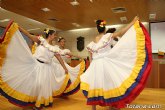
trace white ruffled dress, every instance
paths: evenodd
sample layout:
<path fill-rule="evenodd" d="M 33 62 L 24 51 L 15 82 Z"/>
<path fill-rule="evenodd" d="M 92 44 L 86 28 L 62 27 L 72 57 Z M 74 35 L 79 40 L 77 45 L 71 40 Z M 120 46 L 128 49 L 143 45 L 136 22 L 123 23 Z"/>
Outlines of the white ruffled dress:
<path fill-rule="evenodd" d="M 73 74 L 73 79 L 70 73 L 67 76 L 64 71 L 63 73 L 63 68 L 52 61 L 52 57 L 53 58 L 55 54 L 60 54 L 60 49 L 56 47 L 49 45 L 45 39 L 41 37 L 38 38 L 41 42 L 41 43 L 37 48 L 34 54 L 32 54 L 26 42 L 22 36 L 18 28 L 18 25 L 12 22 L 6 29 L 4 36 L 0 43 L 0 93 L 7 98 L 10 102 L 14 104 L 22 107 L 29 106 L 37 106 L 35 107 L 50 106 L 53 102 L 53 98 L 54 96 L 58 96 L 64 93 L 64 91 L 69 92 L 75 89 L 80 79 L 79 80 L 79 75 L 83 72 L 84 66 L 83 61 L 79 68 L 79 72 Z M 77 83 L 76 84 L 72 86 L 72 83 L 70 83 L 70 79 L 73 82 L 77 81 Z M 71 85 L 68 87 L 69 84 Z"/>
<path fill-rule="evenodd" d="M 92 53 L 92 61 L 90 65 L 84 74 L 80 76 L 81 80 L 81 90 L 82 88 L 84 94 L 87 98 L 87 104 L 90 105 L 113 106 L 119 108 L 125 107 L 127 103 L 128 104 L 131 103 L 140 93 L 143 89 L 151 69 L 152 60 L 151 47 L 151 43 L 149 35 L 143 25 L 137 21 L 122 37 L 114 47 L 112 48 L 109 46 L 112 42 L 112 34 L 108 33 L 108 34 L 103 35 L 99 42 L 97 43 L 92 42 L 88 44 L 87 49 L 88 51 Z"/>

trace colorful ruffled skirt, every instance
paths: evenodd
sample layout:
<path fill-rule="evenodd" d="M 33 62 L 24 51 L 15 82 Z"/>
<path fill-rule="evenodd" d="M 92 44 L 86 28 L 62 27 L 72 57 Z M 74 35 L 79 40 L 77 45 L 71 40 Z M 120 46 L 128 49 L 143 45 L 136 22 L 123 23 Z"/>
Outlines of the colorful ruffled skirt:
<path fill-rule="evenodd" d="M 123 36 L 115 46 L 108 52 L 107 52 L 100 57 L 96 58 L 93 59 L 89 67 L 83 75 L 81 75 L 81 84 L 80 88 L 82 89 L 84 94 L 87 98 L 87 105 L 114 106 L 112 107 L 122 108 L 133 101 L 140 93 L 143 89 L 144 88 L 151 69 L 152 63 L 151 41 L 148 33 L 144 26 L 140 23 L 136 22 Z"/>
<path fill-rule="evenodd" d="M 7 98 L 10 102 L 14 104 L 22 107 L 31 106 L 41 107 L 44 106 L 50 106 L 53 102 L 53 97 L 55 97 L 63 94 L 68 95 L 75 93 L 78 89 L 80 82 L 80 75 L 84 72 L 85 66 L 84 61 L 82 61 L 77 67 L 76 71 L 74 71 L 73 75 L 72 73 L 68 73 L 68 75 L 65 74 L 65 72 L 61 72 L 63 68 L 55 63 L 53 62 L 47 64 L 45 63 L 41 63 L 35 59 L 22 35 L 18 29 L 18 25 L 12 22 L 11 22 L 8 27 L 7 27 L 3 37 L 0 40 L 0 93 Z M 73 70 L 69 68 L 69 72 Z"/>

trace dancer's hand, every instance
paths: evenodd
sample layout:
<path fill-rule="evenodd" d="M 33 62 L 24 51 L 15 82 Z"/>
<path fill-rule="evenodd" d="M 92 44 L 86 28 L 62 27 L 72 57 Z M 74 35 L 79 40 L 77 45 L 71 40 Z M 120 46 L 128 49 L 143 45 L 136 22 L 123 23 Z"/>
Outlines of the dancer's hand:
<path fill-rule="evenodd" d="M 137 16 L 135 16 L 132 22 L 134 24 L 138 19 L 139 21 L 139 17 Z"/>
<path fill-rule="evenodd" d="M 65 74 L 68 74 L 68 70 L 66 68 L 65 70 Z"/>
<path fill-rule="evenodd" d="M 128 30 L 130 27 L 134 25 L 137 20 L 139 20 L 139 17 L 137 16 L 135 16 L 133 20 L 125 27 L 120 30 L 120 31 L 113 33 L 112 39 L 113 38 L 118 37 L 122 37 Z"/>
<path fill-rule="evenodd" d="M 72 56 L 72 54 L 70 53 L 66 53 L 66 57 L 71 58 Z"/>

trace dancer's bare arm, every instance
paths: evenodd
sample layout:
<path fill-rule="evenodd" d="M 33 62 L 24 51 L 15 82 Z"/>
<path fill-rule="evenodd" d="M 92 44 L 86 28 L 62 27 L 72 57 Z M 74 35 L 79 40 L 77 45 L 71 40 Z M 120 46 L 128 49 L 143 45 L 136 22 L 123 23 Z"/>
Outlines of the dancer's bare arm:
<path fill-rule="evenodd" d="M 115 32 L 112 37 L 114 38 L 117 37 L 122 37 L 128 30 L 133 24 L 134 26 L 134 24 L 138 19 L 139 21 L 139 17 L 138 16 L 134 16 L 136 17 L 131 21 L 133 22 L 131 22 L 125 27 L 118 32 Z"/>
<path fill-rule="evenodd" d="M 39 43 L 40 42 L 37 36 L 33 35 L 32 35 L 27 31 L 21 27 L 19 25 L 19 30 L 23 33 L 30 39 L 35 42 Z"/>
<path fill-rule="evenodd" d="M 59 54 L 55 54 L 55 56 L 58 60 L 64 69 L 66 74 L 68 74 L 68 71 L 65 65 L 63 60 Z"/>

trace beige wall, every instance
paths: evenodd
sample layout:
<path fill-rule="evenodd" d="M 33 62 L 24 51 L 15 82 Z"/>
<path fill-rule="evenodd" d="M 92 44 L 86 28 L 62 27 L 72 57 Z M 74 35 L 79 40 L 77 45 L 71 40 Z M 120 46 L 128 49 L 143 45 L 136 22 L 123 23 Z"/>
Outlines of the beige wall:
<path fill-rule="evenodd" d="M 66 48 L 70 49 L 73 54 L 76 55 L 86 58 L 88 55 L 88 53 L 85 48 L 84 50 L 80 52 L 77 49 L 77 37 L 81 36 L 85 38 L 85 47 L 93 40 L 94 40 L 95 36 L 97 35 L 97 31 L 96 28 L 87 28 L 85 29 L 80 29 L 74 30 L 64 31 L 59 33 L 59 36 L 64 37 L 66 40 Z M 107 26 L 107 28 L 111 27 L 115 27 L 118 31 L 119 29 L 126 25 L 115 25 L 113 26 Z M 144 23 L 145 26 L 148 30 L 149 28 L 149 27 L 148 23 Z"/>

